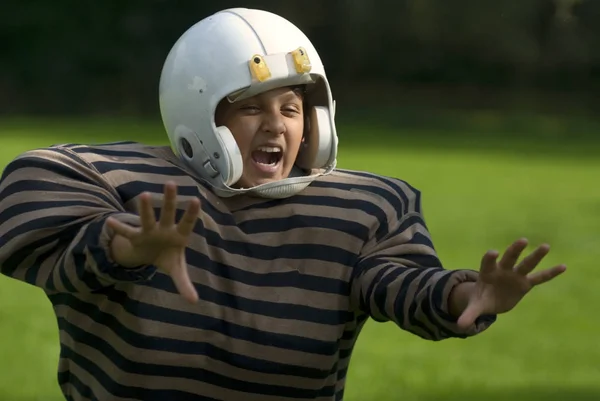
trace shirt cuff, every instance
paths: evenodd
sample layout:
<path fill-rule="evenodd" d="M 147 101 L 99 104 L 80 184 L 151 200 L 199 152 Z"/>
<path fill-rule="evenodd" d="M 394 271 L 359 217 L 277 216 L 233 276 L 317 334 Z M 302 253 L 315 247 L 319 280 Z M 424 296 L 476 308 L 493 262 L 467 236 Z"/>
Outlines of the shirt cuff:
<path fill-rule="evenodd" d="M 497 315 L 483 315 L 477 318 L 472 325 L 465 329 L 460 329 L 457 323 L 459 317 L 453 317 L 449 311 L 449 298 L 452 291 L 457 285 L 467 282 L 476 282 L 478 278 L 479 273 L 472 270 L 452 270 L 434 286 L 431 296 L 432 315 L 437 321 L 437 323 L 445 334 L 446 337 L 465 338 L 476 335 L 484 331 L 492 325 L 497 320 Z"/>
<path fill-rule="evenodd" d="M 92 231 L 97 232 L 98 240 L 92 241 L 88 248 L 91 259 L 91 264 L 93 268 L 98 276 L 113 283 L 120 282 L 138 282 L 150 280 L 155 274 L 157 269 L 152 265 L 144 265 L 131 268 L 125 267 L 120 265 L 113 260 L 110 254 L 110 244 L 115 235 L 114 231 L 106 223 L 106 219 L 95 223 L 90 228 Z M 125 213 L 117 213 L 109 216 L 124 223 L 138 227 L 140 226 L 140 219 L 137 215 Z"/>

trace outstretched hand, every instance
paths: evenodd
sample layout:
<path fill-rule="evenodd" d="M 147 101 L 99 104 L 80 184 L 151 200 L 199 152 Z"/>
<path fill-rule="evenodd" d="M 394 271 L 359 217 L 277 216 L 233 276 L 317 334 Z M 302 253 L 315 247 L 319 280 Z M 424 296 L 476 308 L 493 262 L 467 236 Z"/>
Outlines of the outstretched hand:
<path fill-rule="evenodd" d="M 185 254 L 185 250 L 199 214 L 200 204 L 197 198 L 192 199 L 180 222 L 175 223 L 176 211 L 177 186 L 170 182 L 165 185 L 163 203 L 158 222 L 156 220 L 149 193 L 144 193 L 139 197 L 140 227 L 134 227 L 112 218 L 108 219 L 107 224 L 114 230 L 116 234 L 111 244 L 112 257 L 119 264 L 126 267 L 134 267 L 144 265 L 154 265 L 160 270 L 170 275 L 179 293 L 187 300 L 191 302 L 197 302 L 198 295 L 189 277 Z"/>
<path fill-rule="evenodd" d="M 489 251 L 483 256 L 478 280 L 474 284 L 468 294 L 466 306 L 458 320 L 459 327 L 466 328 L 473 324 L 479 316 L 505 313 L 513 309 L 528 292 L 534 287 L 552 280 L 566 270 L 566 266 L 560 265 L 534 273 L 531 273 L 548 253 L 550 249 L 548 245 L 541 245 L 517 264 L 518 259 L 528 244 L 527 239 L 519 239 L 509 246 L 502 258 L 497 262 L 499 254 L 495 251 Z"/>

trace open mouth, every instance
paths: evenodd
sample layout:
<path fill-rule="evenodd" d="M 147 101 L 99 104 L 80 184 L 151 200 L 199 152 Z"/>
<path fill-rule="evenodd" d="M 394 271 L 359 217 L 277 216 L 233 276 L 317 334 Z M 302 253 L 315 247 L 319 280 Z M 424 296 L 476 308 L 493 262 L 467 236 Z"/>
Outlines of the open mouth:
<path fill-rule="evenodd" d="M 261 146 L 252 152 L 252 159 L 259 167 L 263 167 L 268 169 L 276 167 L 282 159 L 283 155 L 282 149 L 278 147 Z"/>

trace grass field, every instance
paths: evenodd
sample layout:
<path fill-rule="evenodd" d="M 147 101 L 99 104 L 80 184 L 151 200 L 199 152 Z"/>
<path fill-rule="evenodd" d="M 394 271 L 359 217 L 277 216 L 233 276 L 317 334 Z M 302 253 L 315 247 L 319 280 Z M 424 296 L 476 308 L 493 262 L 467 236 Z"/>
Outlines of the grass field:
<path fill-rule="evenodd" d="M 600 320 L 598 316 L 600 278 L 596 264 L 600 257 L 600 162 L 597 142 L 564 140 L 564 133 L 578 139 L 576 126 L 551 119 L 540 121 L 544 128 L 532 139 L 517 139 L 516 135 L 501 136 L 502 128 L 495 135 L 479 136 L 477 130 L 489 133 L 488 127 L 507 127 L 482 114 L 478 120 L 452 130 L 427 126 L 420 130 L 414 126 L 402 130 L 341 126 L 340 166 L 400 177 L 422 190 L 426 217 L 439 253 L 447 266 L 476 268 L 483 253 L 490 248 L 502 249 L 515 239 L 524 236 L 534 243 L 549 242 L 553 248 L 543 266 L 566 263 L 570 270 L 557 280 L 535 290 L 511 313 L 502 316 L 490 330 L 475 338 L 434 343 L 424 341 L 401 331 L 391 324 L 368 323 L 356 347 L 347 384 L 347 401 L 393 400 L 412 401 L 537 400 L 541 401 L 600 400 Z M 0 276 L 0 360 L 4 363 L 0 380 L 0 401 L 61 400 L 55 383 L 58 348 L 56 327 L 50 306 L 40 291 Z M 20 151 L 59 142 L 98 142 L 122 139 L 131 139 L 154 143 L 162 142 L 164 137 L 158 124 L 106 122 L 33 122 L 25 120 L 0 123 L 0 166 L 5 164 Z M 459 131 L 470 126 L 470 135 L 456 137 Z M 588 131 L 597 128 L 586 123 Z"/>

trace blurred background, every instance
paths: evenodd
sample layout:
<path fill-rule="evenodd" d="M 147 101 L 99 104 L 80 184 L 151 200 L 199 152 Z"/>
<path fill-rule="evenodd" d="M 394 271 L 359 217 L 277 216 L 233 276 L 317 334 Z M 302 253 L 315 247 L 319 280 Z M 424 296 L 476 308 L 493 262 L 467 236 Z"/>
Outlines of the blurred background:
<path fill-rule="evenodd" d="M 566 263 L 570 270 L 562 277 L 532 292 L 513 312 L 502 316 L 488 332 L 466 341 L 425 342 L 389 324 L 368 323 L 357 345 L 347 384 L 347 400 L 548 400 L 600 400 L 600 362 L 598 306 L 596 263 L 600 254 L 599 126 L 600 50 L 600 0 L 522 0 L 518 1 L 444 0 L 329 0 L 325 1 L 105 0 L 4 0 L 0 6 L 0 166 L 27 149 L 65 142 L 91 143 L 120 140 L 167 144 L 158 109 L 158 81 L 163 61 L 176 39 L 192 24 L 220 9 L 238 6 L 270 10 L 294 22 L 312 39 L 325 64 L 338 106 L 336 115 L 340 140 L 339 166 L 403 178 L 422 190 L 426 217 L 440 256 L 448 268 L 478 268 L 481 256 L 489 248 L 502 249 L 524 235 L 533 243 L 549 242 L 553 248 L 544 265 Z M 0 381 L 0 400 L 61 400 L 56 383 L 56 365 L 59 353 L 55 321 L 48 301 L 39 290 L 0 275 L 0 360 L 4 361 Z"/>

